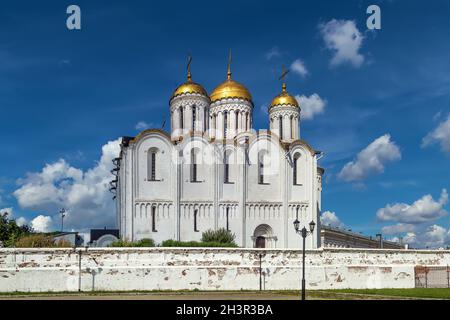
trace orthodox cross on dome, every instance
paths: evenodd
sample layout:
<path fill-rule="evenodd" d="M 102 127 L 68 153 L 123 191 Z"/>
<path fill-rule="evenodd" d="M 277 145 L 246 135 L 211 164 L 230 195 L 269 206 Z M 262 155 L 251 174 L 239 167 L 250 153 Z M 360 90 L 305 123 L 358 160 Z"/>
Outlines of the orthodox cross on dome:
<path fill-rule="evenodd" d="M 192 57 L 190 53 L 188 57 L 187 72 L 187 77 L 188 81 L 192 81 L 191 73 L 191 69 Z"/>
<path fill-rule="evenodd" d="M 279 80 L 282 80 L 283 84 L 282 83 L 282 88 L 283 92 L 286 92 L 286 86 L 285 79 L 290 70 L 285 68 L 285 66 L 283 66 L 282 69 L 282 73 L 280 77 L 279 76 Z"/>
<path fill-rule="evenodd" d="M 232 57 L 232 53 L 231 48 L 229 52 L 228 66 L 227 79 L 230 80 L 231 78 L 231 73 L 232 75 L 231 71 Z"/>

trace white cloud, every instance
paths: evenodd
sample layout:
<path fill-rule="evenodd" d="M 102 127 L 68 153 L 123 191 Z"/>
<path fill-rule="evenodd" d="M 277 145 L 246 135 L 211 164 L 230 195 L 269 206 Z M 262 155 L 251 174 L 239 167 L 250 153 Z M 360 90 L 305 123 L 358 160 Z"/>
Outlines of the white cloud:
<path fill-rule="evenodd" d="M 19 227 L 24 225 L 27 224 L 27 219 L 23 217 L 20 217 L 15 220 L 17 225 L 19 226 Z"/>
<path fill-rule="evenodd" d="M 394 221 L 409 224 L 418 224 L 432 221 L 447 215 L 444 207 L 448 202 L 448 194 L 445 188 L 443 189 L 439 200 L 435 201 L 432 196 L 428 194 L 417 200 L 411 205 L 403 203 L 388 204 L 386 207 L 382 208 L 377 211 L 377 218 L 381 221 Z"/>
<path fill-rule="evenodd" d="M 382 228 L 382 232 L 383 234 L 387 234 L 389 235 L 403 233 L 408 232 L 412 232 L 415 230 L 415 226 L 411 224 L 401 223 L 396 224 L 390 226 L 386 226 Z"/>
<path fill-rule="evenodd" d="M 308 71 L 305 66 L 304 62 L 300 59 L 296 59 L 291 65 L 290 69 L 295 73 L 296 73 L 303 77 L 307 76 L 309 72 Z"/>
<path fill-rule="evenodd" d="M 321 98 L 318 94 L 314 93 L 308 97 L 304 95 L 296 95 L 295 97 L 299 104 L 301 109 L 301 118 L 304 120 L 309 120 L 313 119 L 316 115 L 324 113 L 325 107 L 327 102 Z"/>
<path fill-rule="evenodd" d="M 52 231 L 52 219 L 50 216 L 46 216 L 40 215 L 36 217 L 31 221 L 31 226 L 35 232 L 48 232 Z"/>
<path fill-rule="evenodd" d="M 7 207 L 9 208 L 4 208 L 0 209 L 0 215 L 5 215 L 3 214 L 7 213 L 9 218 L 11 218 L 13 215 L 13 208 L 11 207 Z"/>
<path fill-rule="evenodd" d="M 329 226 L 337 228 L 342 228 L 346 226 L 340 221 L 340 220 L 335 213 L 335 212 L 326 211 L 322 213 L 320 218 L 321 220 L 322 225 Z"/>
<path fill-rule="evenodd" d="M 67 209 L 67 213 L 64 223 L 69 228 L 82 229 L 114 225 L 115 210 L 112 195 L 109 191 L 109 182 L 114 178 L 110 171 L 113 167 L 112 159 L 118 156 L 120 151 L 120 139 L 109 142 L 102 147 L 102 154 L 100 159 L 94 167 L 85 171 L 72 167 L 65 160 L 61 159 L 54 163 L 46 165 L 41 172 L 27 174 L 26 178 L 17 180 L 20 186 L 13 194 L 16 198 L 21 208 L 44 212 L 53 216 L 58 214 L 59 210 L 63 207 Z"/>
<path fill-rule="evenodd" d="M 141 121 L 137 123 L 135 127 L 136 130 L 144 130 L 150 128 L 151 128 L 152 124 L 150 123 L 148 123 L 144 121 Z"/>
<path fill-rule="evenodd" d="M 344 63 L 349 63 L 355 67 L 360 67 L 364 61 L 364 56 L 359 53 L 364 37 L 358 29 L 354 21 L 348 20 L 338 20 L 334 19 L 326 23 L 319 25 L 319 29 L 322 35 L 324 41 L 327 48 L 334 53 L 331 63 L 332 66 L 337 66 Z"/>
<path fill-rule="evenodd" d="M 281 56 L 281 53 L 278 47 L 277 46 L 273 46 L 265 55 L 265 56 L 267 60 L 272 60 L 270 59 L 275 58 Z"/>
<path fill-rule="evenodd" d="M 450 114 L 447 118 L 447 120 L 440 123 L 437 128 L 424 137 L 422 141 L 422 147 L 427 147 L 435 143 L 439 143 L 443 152 L 450 154 Z"/>
<path fill-rule="evenodd" d="M 379 173 L 383 173 L 385 168 L 385 164 L 402 159 L 401 158 L 401 154 L 399 149 L 394 142 L 390 141 L 390 134 L 385 134 L 375 140 L 364 149 L 358 153 L 356 160 L 346 163 L 338 175 L 338 178 L 344 181 L 359 181 L 364 179 L 371 174 Z"/>
<path fill-rule="evenodd" d="M 438 225 L 431 225 L 421 232 L 419 233 L 410 232 L 403 236 L 402 239 L 403 243 L 406 243 L 414 247 L 421 248 L 443 248 L 449 245 L 450 241 L 450 231 Z M 396 240 L 399 240 L 399 237 L 395 237 Z"/>

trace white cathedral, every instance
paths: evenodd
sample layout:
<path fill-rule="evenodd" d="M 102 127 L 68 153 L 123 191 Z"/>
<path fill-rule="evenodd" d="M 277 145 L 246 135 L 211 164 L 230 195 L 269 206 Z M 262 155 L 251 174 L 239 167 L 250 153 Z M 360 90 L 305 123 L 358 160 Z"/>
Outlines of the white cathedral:
<path fill-rule="evenodd" d="M 302 248 L 302 239 L 295 231 L 293 223 L 297 218 L 300 222 L 300 229 L 313 221 L 317 227 L 306 239 L 306 248 L 320 248 L 320 221 L 322 178 L 324 171 L 317 163 L 321 154 L 300 138 L 301 109 L 296 99 L 287 92 L 283 77 L 282 92 L 273 99 L 269 108 L 269 118 L 270 130 L 255 131 L 252 127 L 252 118 L 254 107 L 251 94 L 245 86 L 232 79 L 230 63 L 226 80 L 215 88 L 210 94 L 199 84 L 192 81 L 189 62 L 187 81 L 176 88 L 169 102 L 170 108 L 171 133 L 156 129 L 145 130 L 134 137 L 122 137 L 120 157 L 116 159 L 114 188 L 116 192 L 117 220 L 121 238 L 133 241 L 150 237 L 157 243 L 170 239 L 185 241 L 199 241 L 205 230 L 224 228 L 235 234 L 237 243 L 240 247 L 279 248 Z"/>

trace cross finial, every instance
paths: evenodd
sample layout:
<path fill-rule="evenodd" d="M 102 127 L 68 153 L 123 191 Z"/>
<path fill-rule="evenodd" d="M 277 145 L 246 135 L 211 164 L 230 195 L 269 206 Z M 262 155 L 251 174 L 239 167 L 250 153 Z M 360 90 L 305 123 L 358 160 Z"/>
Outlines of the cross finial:
<path fill-rule="evenodd" d="M 232 57 L 232 52 L 230 48 L 229 55 L 228 66 L 227 79 L 230 80 L 231 78 L 231 73 L 232 75 L 231 71 Z"/>
<path fill-rule="evenodd" d="M 187 77 L 188 81 L 192 81 L 191 70 L 192 57 L 190 53 L 188 57 L 187 72 Z"/>
<path fill-rule="evenodd" d="M 282 69 L 282 73 L 280 77 L 279 76 L 279 80 L 282 80 L 283 84 L 282 83 L 282 88 L 283 92 L 286 92 L 286 86 L 285 79 L 288 73 L 289 73 L 289 69 L 286 69 L 284 65 L 283 65 Z"/>

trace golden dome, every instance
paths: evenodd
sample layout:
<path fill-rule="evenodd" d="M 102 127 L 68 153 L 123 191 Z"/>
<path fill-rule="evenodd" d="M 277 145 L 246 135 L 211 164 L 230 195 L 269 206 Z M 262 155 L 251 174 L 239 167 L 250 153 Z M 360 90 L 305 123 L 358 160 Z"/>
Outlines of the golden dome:
<path fill-rule="evenodd" d="M 222 83 L 213 90 L 210 95 L 211 103 L 224 99 L 230 98 L 234 98 L 243 99 L 251 102 L 252 100 L 251 94 L 245 86 L 231 79 L 231 49 L 230 54 L 228 66 L 227 80 Z"/>
<path fill-rule="evenodd" d="M 171 100 L 176 97 L 180 95 L 187 94 L 200 94 L 206 96 L 208 96 L 207 91 L 200 85 L 192 81 L 192 78 L 190 70 L 190 64 L 193 58 L 189 57 L 188 68 L 187 81 L 176 88 L 172 95 Z"/>
<path fill-rule="evenodd" d="M 281 106 L 286 105 L 284 106 L 290 105 L 295 107 L 299 107 L 299 105 L 296 99 L 286 91 L 286 84 L 283 83 L 282 93 L 277 96 L 273 99 L 271 103 L 270 108 L 277 106 Z"/>
<path fill-rule="evenodd" d="M 218 101 L 222 99 L 233 98 L 237 98 L 246 100 L 251 102 L 252 100 L 251 94 L 245 86 L 231 79 L 228 79 L 222 83 L 213 90 L 210 95 L 211 101 L 212 102 Z"/>
<path fill-rule="evenodd" d="M 172 95 L 171 99 L 172 99 L 177 96 L 190 93 L 190 94 L 195 93 L 207 96 L 207 91 L 200 85 L 196 83 L 191 80 L 188 80 L 188 81 L 182 84 L 178 87 L 177 88 Z"/>

